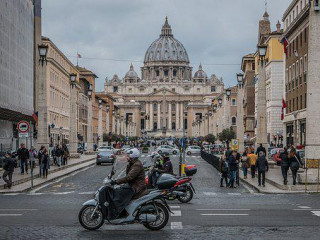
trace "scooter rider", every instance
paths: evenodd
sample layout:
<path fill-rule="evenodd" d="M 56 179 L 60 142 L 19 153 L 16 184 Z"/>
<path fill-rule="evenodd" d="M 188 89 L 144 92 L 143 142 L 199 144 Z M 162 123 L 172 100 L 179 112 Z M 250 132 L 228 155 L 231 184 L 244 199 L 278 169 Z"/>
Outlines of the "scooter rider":
<path fill-rule="evenodd" d="M 163 162 L 165 163 L 161 164 L 163 165 L 159 167 L 158 172 L 161 173 L 165 173 L 174 175 L 173 174 L 173 168 L 171 160 L 170 162 L 170 157 L 169 153 L 165 152 L 160 154 L 163 159 Z"/>
<path fill-rule="evenodd" d="M 129 163 L 127 166 L 126 171 L 126 176 L 117 180 L 112 181 L 112 184 L 121 184 L 128 183 L 133 189 L 135 193 L 132 199 L 137 199 L 142 196 L 146 194 L 147 194 L 147 188 L 145 182 L 145 173 L 143 165 L 141 161 L 139 160 L 140 152 L 137 148 L 129 149 L 126 153 L 128 157 L 128 159 L 127 159 Z"/>

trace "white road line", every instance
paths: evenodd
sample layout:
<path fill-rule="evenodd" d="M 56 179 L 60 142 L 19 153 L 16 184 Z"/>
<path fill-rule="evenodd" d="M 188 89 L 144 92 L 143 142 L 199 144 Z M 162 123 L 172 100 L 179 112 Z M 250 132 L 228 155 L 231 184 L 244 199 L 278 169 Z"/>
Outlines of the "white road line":
<path fill-rule="evenodd" d="M 228 193 L 228 195 L 241 195 L 241 193 Z"/>
<path fill-rule="evenodd" d="M 171 217 L 180 217 L 181 215 L 181 211 L 179 210 L 173 210 L 171 214 Z"/>
<path fill-rule="evenodd" d="M 77 193 L 80 195 L 90 195 L 96 193 L 93 191 L 89 192 L 83 192 Z"/>
<path fill-rule="evenodd" d="M 252 209 L 196 209 L 196 211 L 249 211 Z"/>
<path fill-rule="evenodd" d="M 46 193 L 30 193 L 26 195 L 36 195 L 34 196 L 38 195 L 42 195 Z"/>
<path fill-rule="evenodd" d="M 171 228 L 172 230 L 183 229 L 182 222 L 171 222 Z"/>
<path fill-rule="evenodd" d="M 72 191 L 68 192 L 54 192 L 51 194 L 58 195 L 64 195 L 69 194 L 74 192 L 75 191 Z"/>
<path fill-rule="evenodd" d="M 2 195 L 9 196 L 13 196 L 21 194 L 19 193 L 7 193 Z"/>
<path fill-rule="evenodd" d="M 0 209 L 0 211 L 36 211 L 39 209 Z"/>
<path fill-rule="evenodd" d="M 218 194 L 214 192 L 213 192 L 203 192 L 204 195 L 209 196 L 214 196 Z"/>
<path fill-rule="evenodd" d="M 298 206 L 299 208 L 304 209 L 310 209 L 312 207 L 304 206 Z"/>
<path fill-rule="evenodd" d="M 201 214 L 199 215 L 206 216 L 247 216 L 250 214 Z"/>
<path fill-rule="evenodd" d="M 22 216 L 22 214 L 0 214 L 0 217 L 5 216 Z"/>
<path fill-rule="evenodd" d="M 170 206 L 169 204 L 170 209 L 173 208 L 180 208 L 180 206 Z"/>
<path fill-rule="evenodd" d="M 311 211 L 314 215 L 319 217 L 320 215 L 320 211 Z"/>
<path fill-rule="evenodd" d="M 320 211 L 320 209 L 293 209 L 291 210 L 298 211 Z"/>

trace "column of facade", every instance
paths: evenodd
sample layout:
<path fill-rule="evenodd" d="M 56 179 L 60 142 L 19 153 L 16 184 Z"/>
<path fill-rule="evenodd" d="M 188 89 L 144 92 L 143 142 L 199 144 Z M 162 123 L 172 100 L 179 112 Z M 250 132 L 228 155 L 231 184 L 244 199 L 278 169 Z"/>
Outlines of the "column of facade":
<path fill-rule="evenodd" d="M 98 135 L 99 139 L 98 141 L 98 145 L 101 146 L 103 141 L 103 136 L 102 121 L 102 107 L 99 103 L 98 119 Z"/>
<path fill-rule="evenodd" d="M 117 121 L 117 131 L 116 129 L 117 134 L 122 134 L 120 132 L 121 128 L 120 123 L 121 125 L 120 120 L 120 118 L 118 118 Z"/>
<path fill-rule="evenodd" d="M 109 123 L 110 119 L 109 111 L 110 111 L 109 109 L 107 112 L 106 110 L 106 133 L 109 134 L 110 130 L 110 121 Z"/>
<path fill-rule="evenodd" d="M 161 104 L 159 101 L 157 104 L 157 126 L 158 130 L 161 129 L 160 122 L 161 124 Z"/>
<path fill-rule="evenodd" d="M 237 103 L 237 116 L 236 120 L 237 126 L 237 136 L 239 143 L 239 151 L 242 152 L 244 151 L 244 130 L 243 111 L 243 88 L 244 87 L 240 86 L 238 88 L 237 98 L 238 96 Z"/>
<path fill-rule="evenodd" d="M 183 132 L 184 128 L 184 104 L 182 101 L 180 104 L 180 128 Z"/>
<path fill-rule="evenodd" d="M 150 130 L 150 110 L 149 112 L 150 106 L 148 102 L 145 104 L 146 110 L 146 114 L 147 118 L 145 118 L 145 128 L 147 131 Z"/>
<path fill-rule="evenodd" d="M 153 131 L 154 122 L 152 121 L 154 121 L 153 118 L 154 117 L 153 110 L 153 104 L 152 101 L 149 105 L 150 120 L 149 123 L 150 128 L 148 129 L 151 131 Z"/>
<path fill-rule="evenodd" d="M 179 114 L 179 104 L 180 103 L 176 102 L 176 115 L 175 113 L 176 121 L 175 119 L 176 126 L 176 130 L 179 130 L 180 129 L 179 125 L 180 127 Z"/>
<path fill-rule="evenodd" d="M 116 133 L 116 123 L 115 116 L 113 113 L 112 118 L 112 132 L 115 133 Z"/>
<path fill-rule="evenodd" d="M 92 114 L 92 100 L 90 97 L 88 100 L 88 118 L 87 135 L 87 148 L 88 152 L 92 151 L 93 149 L 93 135 Z"/>
<path fill-rule="evenodd" d="M 168 130 L 172 130 L 172 104 L 173 103 L 169 102 L 168 107 L 168 116 L 169 114 L 168 119 Z"/>
<path fill-rule="evenodd" d="M 72 86 L 71 84 L 70 99 L 70 140 L 69 145 L 70 143 L 70 153 L 74 155 L 75 154 L 77 154 L 77 148 L 78 144 L 77 137 L 77 124 L 75 124 L 74 119 L 77 119 L 77 112 L 78 114 L 77 107 L 77 100 L 76 102 L 77 96 L 77 92 L 76 86 Z"/>

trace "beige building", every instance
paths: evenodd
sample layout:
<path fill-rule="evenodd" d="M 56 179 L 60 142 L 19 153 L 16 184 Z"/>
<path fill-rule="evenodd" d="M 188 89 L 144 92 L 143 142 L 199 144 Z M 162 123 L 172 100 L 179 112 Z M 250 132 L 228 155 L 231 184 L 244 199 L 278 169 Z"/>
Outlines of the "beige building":
<path fill-rule="evenodd" d="M 183 136 L 183 129 L 188 129 L 187 135 L 192 136 L 192 122 L 200 115 L 204 115 L 208 110 L 211 104 L 211 100 L 224 90 L 222 79 L 218 79 L 215 75 L 208 77 L 200 64 L 199 68 L 193 76 L 192 70 L 187 52 L 182 43 L 173 37 L 172 30 L 167 19 L 162 27 L 160 37 L 153 42 L 149 47 L 145 55 L 144 64 L 141 68 L 141 79 L 132 66 L 122 80 L 116 74 L 110 81 L 106 79 L 105 86 L 105 93 L 109 94 L 116 99 L 116 105 L 119 109 L 119 119 L 123 119 L 125 123 L 131 122 L 134 131 L 134 135 L 139 136 L 146 133 L 150 136 Z M 122 129 L 128 129 L 125 125 Z"/>

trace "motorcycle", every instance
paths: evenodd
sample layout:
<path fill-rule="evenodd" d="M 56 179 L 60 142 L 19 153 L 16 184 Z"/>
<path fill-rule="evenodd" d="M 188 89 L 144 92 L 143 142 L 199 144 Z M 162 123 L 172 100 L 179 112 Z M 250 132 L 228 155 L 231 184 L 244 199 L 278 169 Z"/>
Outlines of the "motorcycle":
<path fill-rule="evenodd" d="M 94 194 L 94 198 L 84 203 L 79 213 L 78 218 L 80 223 L 85 229 L 92 230 L 98 229 L 103 225 L 105 221 L 110 224 L 115 225 L 133 224 L 136 223 L 142 224 L 147 228 L 154 231 L 162 229 L 167 225 L 169 218 L 169 212 L 172 213 L 164 197 L 168 193 L 160 188 L 152 191 L 146 195 L 134 200 L 130 200 L 134 194 L 133 189 L 128 184 L 118 185 L 111 185 L 112 179 L 115 173 L 115 165 L 114 165 L 111 172 L 104 181 L 104 185 Z"/>
<path fill-rule="evenodd" d="M 195 192 L 195 190 L 191 182 L 193 175 L 197 173 L 197 169 L 195 165 L 189 165 L 185 167 L 186 177 L 176 177 L 170 174 L 160 174 L 157 170 L 157 168 L 150 168 L 149 172 L 145 179 L 146 184 L 149 189 L 159 189 L 159 182 L 163 190 L 163 186 L 168 191 L 167 195 L 164 197 L 169 200 L 173 200 L 177 199 L 183 203 L 187 203 L 191 201 Z M 169 183 L 164 186 L 164 182 Z"/>

